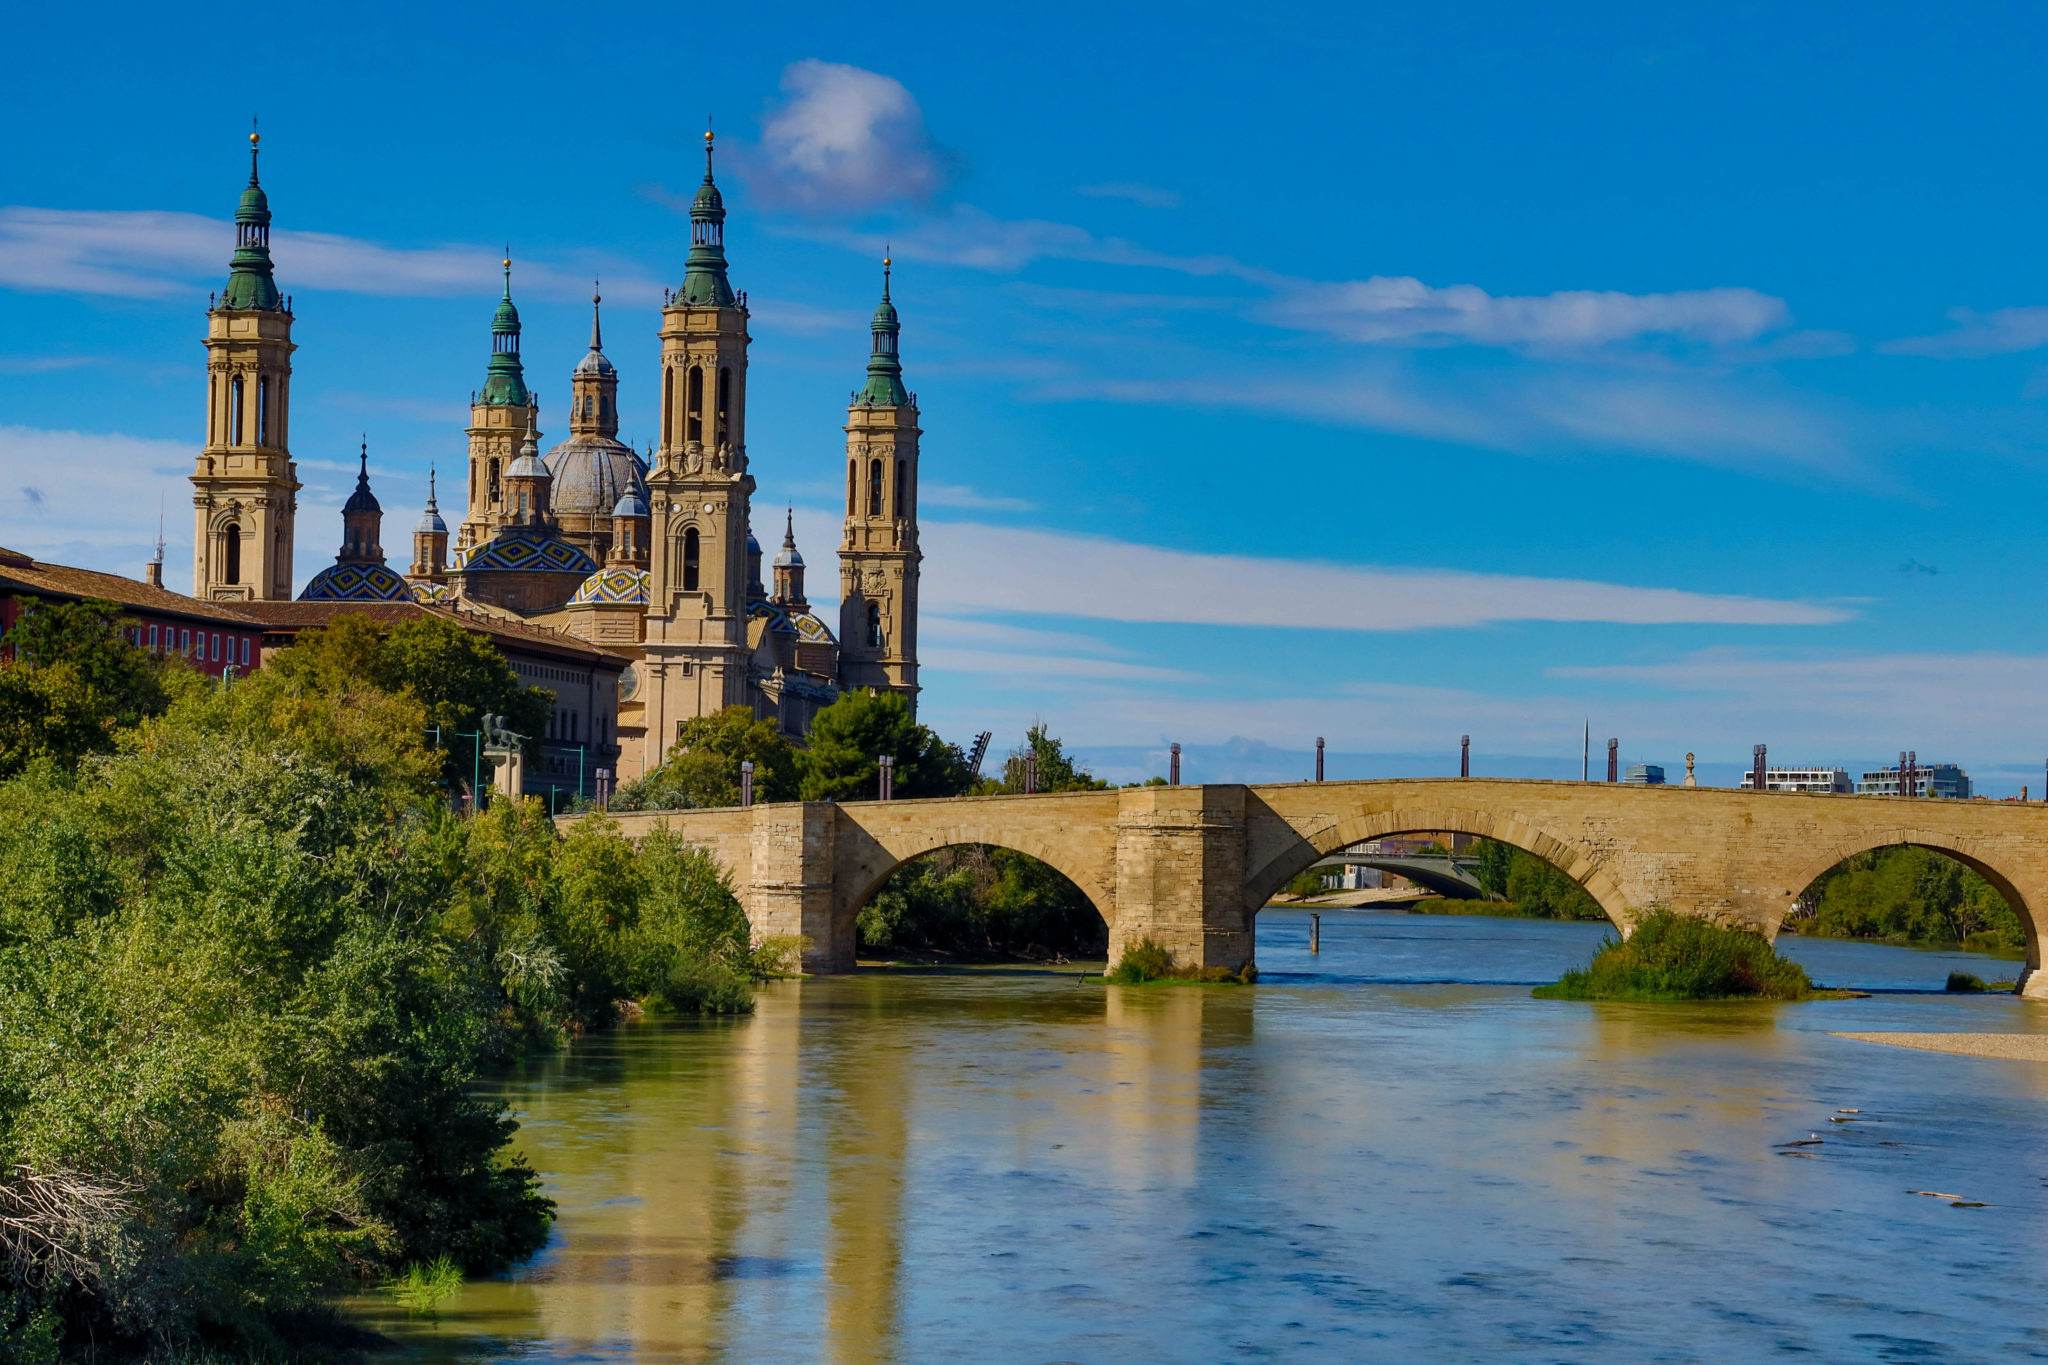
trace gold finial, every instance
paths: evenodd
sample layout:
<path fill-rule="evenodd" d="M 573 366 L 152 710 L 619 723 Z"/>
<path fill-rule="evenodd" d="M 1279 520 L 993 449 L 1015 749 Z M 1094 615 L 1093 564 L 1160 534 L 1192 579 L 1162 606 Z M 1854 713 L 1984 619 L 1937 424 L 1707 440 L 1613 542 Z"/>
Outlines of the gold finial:
<path fill-rule="evenodd" d="M 248 138 L 253 147 L 259 143 L 258 120 L 256 116 L 252 116 L 252 131 Z"/>
<path fill-rule="evenodd" d="M 511 263 L 509 256 L 508 256 L 502 260 L 502 266 L 508 271 Z"/>
<path fill-rule="evenodd" d="M 883 262 L 885 269 L 891 267 L 892 261 L 890 257 L 885 256 Z"/>

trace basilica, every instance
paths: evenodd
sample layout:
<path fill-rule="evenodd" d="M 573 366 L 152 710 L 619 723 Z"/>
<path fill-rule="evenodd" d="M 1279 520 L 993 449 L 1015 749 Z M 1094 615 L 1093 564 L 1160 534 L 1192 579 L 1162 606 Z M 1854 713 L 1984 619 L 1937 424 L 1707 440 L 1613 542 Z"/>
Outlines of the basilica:
<path fill-rule="evenodd" d="M 903 386 L 887 260 L 864 384 L 853 394 L 846 425 L 846 499 L 836 632 L 806 600 L 804 563 L 788 516 L 766 581 L 752 514 L 747 425 L 748 302 L 730 283 L 723 241 L 726 210 L 712 171 L 713 135 L 705 133 L 705 172 L 690 209 L 690 243 L 679 288 L 665 292 L 659 351 L 659 440 L 643 455 L 618 438 L 620 372 L 604 351 L 599 298 L 593 295 L 590 344 L 570 375 L 566 438 L 544 450 L 539 402 L 526 383 L 508 258 L 482 387 L 471 394 L 464 512 L 452 534 L 432 475 L 403 573 L 388 562 L 364 444 L 336 559 L 310 578 L 298 603 L 408 604 L 555 633 L 625 661 L 605 750 L 643 773 L 657 766 L 683 721 L 741 704 L 800 739 L 817 711 L 849 687 L 897 692 L 915 712 L 919 553 L 916 515 L 919 437 L 917 400 Z M 257 178 L 253 133 L 251 175 L 238 206 L 229 280 L 208 311 L 207 438 L 194 466 L 194 596 L 264 618 L 267 605 L 292 602 L 297 476 L 289 445 L 294 311 L 273 277 L 268 199 Z"/>

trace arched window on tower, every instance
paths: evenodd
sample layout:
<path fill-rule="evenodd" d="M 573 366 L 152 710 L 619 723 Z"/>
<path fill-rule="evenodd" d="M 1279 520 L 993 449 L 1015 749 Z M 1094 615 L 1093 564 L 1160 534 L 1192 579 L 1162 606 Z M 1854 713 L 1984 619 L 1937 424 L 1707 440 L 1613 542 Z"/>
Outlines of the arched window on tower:
<path fill-rule="evenodd" d="M 703 438 L 703 369 L 693 366 L 689 372 L 686 411 L 686 427 L 685 440 L 701 442 Z"/>
<path fill-rule="evenodd" d="M 268 375 L 258 379 L 258 393 L 255 443 L 259 445 L 268 445 L 270 440 L 270 387 Z"/>
<path fill-rule="evenodd" d="M 682 545 L 682 585 L 684 591 L 698 591 L 700 579 L 700 539 L 698 530 L 693 527 L 685 529 Z"/>
<path fill-rule="evenodd" d="M 901 519 L 907 515 L 905 508 L 907 480 L 907 462 L 899 458 L 895 463 L 894 506 L 894 516 Z"/>
<path fill-rule="evenodd" d="M 869 477 L 869 497 L 868 516 L 881 516 L 883 495 L 883 464 L 878 458 L 870 462 Z"/>
<path fill-rule="evenodd" d="M 241 578 L 242 538 L 240 528 L 236 522 L 230 520 L 222 530 L 223 580 L 228 585 L 239 584 Z"/>
<path fill-rule="evenodd" d="M 848 467 L 847 490 L 847 515 L 851 517 L 857 514 L 857 462 L 849 461 Z"/>
<path fill-rule="evenodd" d="M 673 411 L 674 366 L 664 367 L 662 402 L 662 429 L 664 442 L 668 443 L 674 441 Z"/>
<path fill-rule="evenodd" d="M 716 441 L 730 442 L 731 372 L 730 367 L 721 367 L 718 374 L 716 417 Z"/>
<path fill-rule="evenodd" d="M 239 445 L 245 443 L 244 430 L 245 411 L 244 406 L 244 381 L 241 375 L 236 375 L 231 382 L 230 444 Z"/>
<path fill-rule="evenodd" d="M 880 603 L 871 600 L 867 605 L 867 641 L 870 648 L 879 649 L 884 646 Z"/>

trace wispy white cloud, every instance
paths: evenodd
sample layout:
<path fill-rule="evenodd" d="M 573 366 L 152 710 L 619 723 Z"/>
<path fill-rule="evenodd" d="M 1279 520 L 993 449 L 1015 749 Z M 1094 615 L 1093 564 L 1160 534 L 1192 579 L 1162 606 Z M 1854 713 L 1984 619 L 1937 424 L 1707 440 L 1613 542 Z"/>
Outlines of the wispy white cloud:
<path fill-rule="evenodd" d="M 0 425 L 0 544 L 40 559 L 139 578 L 156 538 L 159 514 L 163 515 L 168 547 L 167 582 L 176 587 L 190 562 L 191 489 L 186 482 L 197 448 L 181 442 L 121 435 Z"/>
<path fill-rule="evenodd" d="M 994 675 L 1029 687 L 1056 687 L 1079 682 L 1199 682 L 1199 675 L 1178 670 L 1107 659 L 1040 653 L 1013 653 L 991 650 L 966 650 L 940 644 L 923 648 L 920 667 L 936 671 Z"/>
<path fill-rule="evenodd" d="M 1181 206 L 1182 196 L 1176 191 L 1138 182 L 1107 182 L 1076 187 L 1075 193 L 1089 197 L 1127 200 L 1145 207 L 1160 209 L 1173 209 Z"/>
<path fill-rule="evenodd" d="M 1519 453 L 1590 447 L 1644 452 L 1726 466 L 1852 473 L 1874 478 L 1843 431 L 1827 417 L 1793 401 L 1752 392 L 1725 378 L 1707 375 L 1622 373 L 1546 367 L 1545 372 L 1432 378 L 1405 365 L 1379 363 L 1328 369 L 1322 373 L 1208 375 L 1173 378 L 1061 378 L 1044 384 L 1039 392 L 1053 399 L 1101 398 L 1130 403 L 1242 407 Z"/>
<path fill-rule="evenodd" d="M 2048 346 L 2048 306 L 2006 308 L 1983 312 L 1964 307 L 1953 309 L 1946 315 L 1955 326 L 1948 332 L 1898 339 L 1881 344 L 1878 348 L 1882 352 L 1937 357 L 1970 357 L 2026 351 Z"/>
<path fill-rule="evenodd" d="M 945 180 L 945 159 L 928 134 L 921 111 L 908 90 L 896 79 L 854 66 L 812 59 L 795 62 L 785 69 L 780 83 L 785 99 L 765 120 L 759 148 L 741 162 L 751 188 L 769 204 L 808 211 L 859 211 L 890 202 L 928 200 Z"/>
<path fill-rule="evenodd" d="M 22 374 L 49 373 L 109 363 L 104 357 L 85 355 L 0 355 L 0 374 Z"/>
<path fill-rule="evenodd" d="M 919 484 L 919 500 L 924 505 L 960 510 L 991 510 L 1030 511 L 1037 505 L 1029 500 L 1008 496 L 985 494 L 965 485 L 932 482 Z"/>
<path fill-rule="evenodd" d="M 1029 628 L 1003 622 L 960 617 L 947 617 L 926 612 L 920 622 L 921 634 L 943 641 L 949 646 L 967 646 L 1012 652 L 1026 651 L 1126 657 L 1132 652 L 1122 646 L 1085 634 Z"/>
<path fill-rule="evenodd" d="M 160 210 L 82 211 L 15 206 L 0 208 L 0 285 L 25 290 L 164 298 L 188 295 L 200 280 L 225 277 L 234 239 L 233 224 L 200 215 Z M 278 230 L 272 236 L 272 251 L 282 288 L 338 291 L 389 297 L 428 297 L 491 293 L 500 285 L 501 246 L 441 246 L 419 249 L 396 248 L 332 233 Z M 530 262 L 515 257 L 515 291 L 559 300 L 587 297 L 593 275 L 603 274 L 607 296 L 644 301 L 658 299 L 660 283 L 615 260 L 592 258 L 575 263 Z"/>
<path fill-rule="evenodd" d="M 1726 287 L 1668 293 L 1632 294 L 1616 291 L 1572 290 L 1537 296 L 1495 296 L 1474 285 L 1432 287 L 1413 277 L 1374 277 L 1360 281 L 1296 283 L 1282 290 L 1259 311 L 1277 325 L 1321 332 L 1359 343 L 1458 341 L 1490 346 L 1584 349 L 1655 337 L 1713 346 L 1745 342 L 1789 326 L 1792 314 L 1784 301 L 1747 288 Z"/>
<path fill-rule="evenodd" d="M 970 523 L 929 523 L 922 533 L 927 555 L 948 565 L 924 583 L 924 603 L 943 614 L 1006 612 L 1122 621 L 1380 631 L 1468 627 L 1508 621 L 1599 622 L 1640 625 L 1681 624 L 1824 625 L 1847 620 L 1850 614 L 1836 606 L 1569 580 L 1431 570 L 1382 569 L 1310 561 L 1199 554 L 1119 541 Z"/>

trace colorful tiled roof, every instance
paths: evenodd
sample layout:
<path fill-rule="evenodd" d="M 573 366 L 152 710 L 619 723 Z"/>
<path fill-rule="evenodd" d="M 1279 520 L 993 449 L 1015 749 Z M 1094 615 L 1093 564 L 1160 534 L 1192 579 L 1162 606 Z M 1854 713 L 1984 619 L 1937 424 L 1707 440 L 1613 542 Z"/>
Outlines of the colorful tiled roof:
<path fill-rule="evenodd" d="M 650 571 L 622 566 L 611 566 L 585 579 L 570 600 L 569 606 L 596 604 L 646 605 L 650 599 Z"/>
<path fill-rule="evenodd" d="M 452 603 L 457 595 L 455 590 L 451 585 L 444 582 L 422 581 L 409 584 L 413 600 L 423 604 L 441 604 Z"/>
<path fill-rule="evenodd" d="M 514 535 L 502 535 L 482 545 L 473 547 L 460 558 L 458 569 L 464 573 L 491 572 L 540 572 L 573 573 L 582 579 L 597 572 L 599 566 L 581 549 L 559 539 Z"/>
<path fill-rule="evenodd" d="M 764 619 L 768 621 L 768 629 L 775 632 L 794 634 L 806 642 L 829 644 L 837 642 L 831 632 L 819 618 L 810 612 L 793 613 L 771 601 L 756 601 L 749 606 L 749 619 Z"/>
<path fill-rule="evenodd" d="M 300 601 L 353 601 L 372 602 L 411 601 L 412 595 L 409 586 L 401 576 L 383 564 L 341 564 L 337 563 L 317 573 L 300 595 Z"/>

